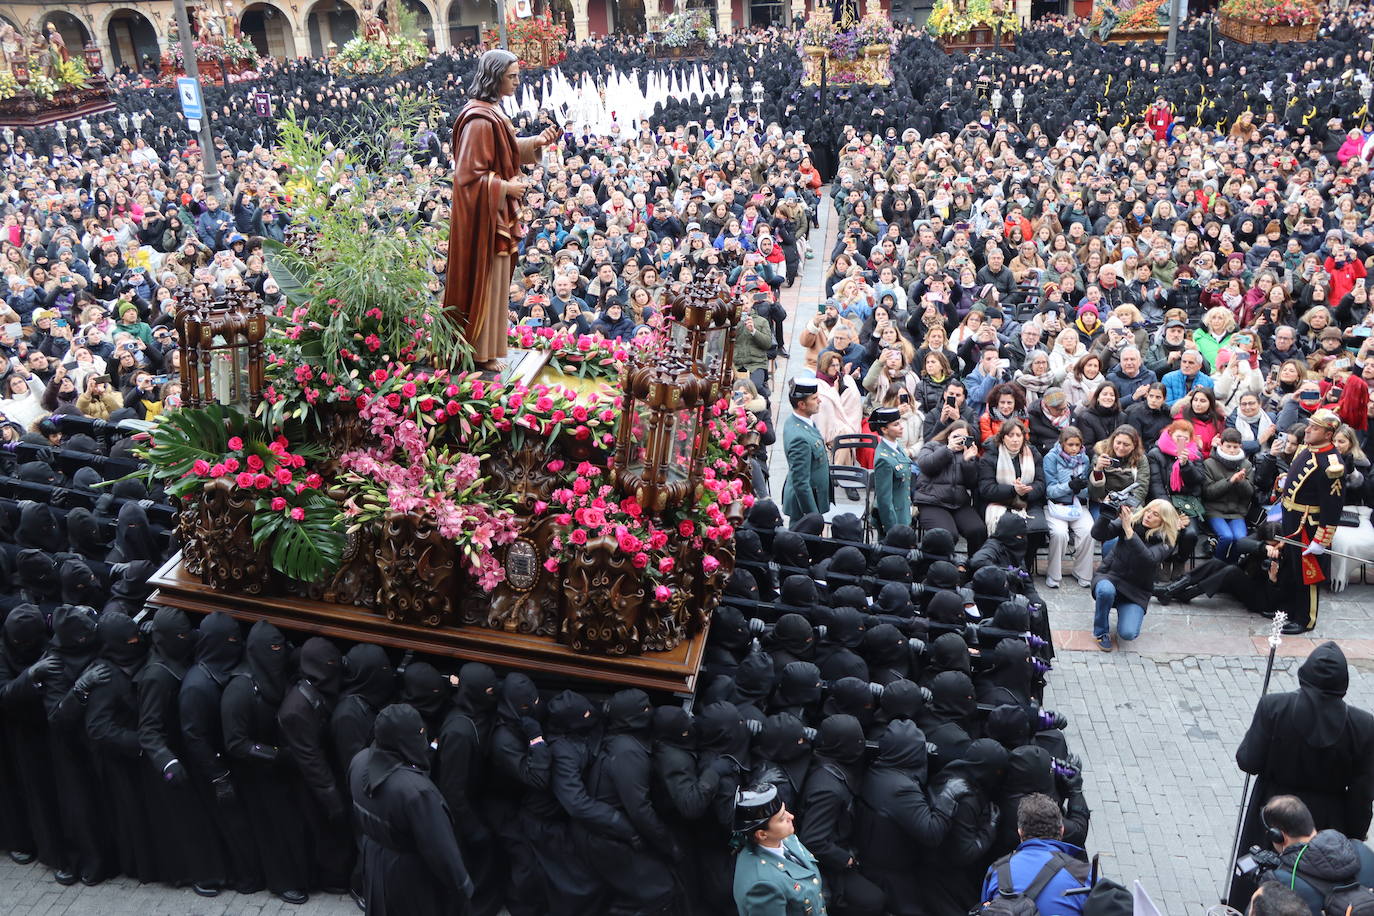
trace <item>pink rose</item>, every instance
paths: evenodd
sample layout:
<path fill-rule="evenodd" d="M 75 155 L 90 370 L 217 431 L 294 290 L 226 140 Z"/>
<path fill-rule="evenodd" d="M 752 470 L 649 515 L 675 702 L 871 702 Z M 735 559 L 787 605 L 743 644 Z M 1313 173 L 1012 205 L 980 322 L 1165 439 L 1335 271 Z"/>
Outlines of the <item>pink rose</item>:
<path fill-rule="evenodd" d="M 642 553 L 636 553 L 632 559 L 632 565 L 638 569 L 644 569 L 648 564 L 648 554 Z"/>
<path fill-rule="evenodd" d="M 246 488 L 252 487 L 254 483 L 255 477 L 252 473 L 246 472 L 242 472 L 237 475 L 235 479 L 238 486 Z"/>
<path fill-rule="evenodd" d="M 578 528 L 572 530 L 568 536 L 568 540 L 575 545 L 582 545 L 586 543 L 587 539 L 587 534 L 584 529 Z"/>
<path fill-rule="evenodd" d="M 564 461 L 560 459 L 555 459 L 548 462 L 546 466 L 548 471 L 552 473 L 557 473 L 562 471 L 565 465 Z"/>
<path fill-rule="evenodd" d="M 720 566 L 719 560 L 713 556 L 708 554 L 703 557 L 703 569 L 707 574 L 711 574 L 718 570 Z"/>
<path fill-rule="evenodd" d="M 234 451 L 242 450 L 244 446 L 243 440 L 239 437 L 235 436 L 230 438 L 227 443 L 229 450 Z"/>
<path fill-rule="evenodd" d="M 682 520 L 678 526 L 678 531 L 681 537 L 691 537 L 695 531 L 695 526 L 693 522 L 689 520 Z"/>
<path fill-rule="evenodd" d="M 617 540 L 619 548 L 626 553 L 633 553 L 639 550 L 641 546 L 640 540 L 627 532 L 620 535 Z"/>
<path fill-rule="evenodd" d="M 413 382 L 405 382 L 402 387 L 402 394 L 407 398 L 412 398 L 416 396 L 417 392 L 417 385 Z"/>
<path fill-rule="evenodd" d="M 431 412 L 434 408 L 436 402 L 431 398 L 427 397 L 420 400 L 417 405 L 419 410 L 425 413 Z"/>
<path fill-rule="evenodd" d="M 553 406 L 553 402 L 552 398 L 545 396 L 541 396 L 536 399 L 535 405 L 535 409 L 540 412 L 547 412 L 551 410 Z"/>
<path fill-rule="evenodd" d="M 544 568 L 551 574 L 557 574 L 559 567 L 559 563 L 556 558 L 550 557 L 543 564 Z"/>
<path fill-rule="evenodd" d="M 292 472 L 288 469 L 283 467 L 276 470 L 275 477 L 277 483 L 283 485 L 287 485 L 291 483 L 293 477 Z"/>
<path fill-rule="evenodd" d="M 216 478 L 223 477 L 226 473 L 226 469 L 222 463 L 217 463 L 210 468 L 210 476 Z"/>
<path fill-rule="evenodd" d="M 227 470 L 232 473 L 238 472 L 240 466 L 238 460 L 235 458 L 230 457 L 225 459 L 224 464 Z"/>
<path fill-rule="evenodd" d="M 202 459 L 198 459 L 193 463 L 192 472 L 198 476 L 206 476 L 210 471 L 210 466 L 208 462 Z"/>
<path fill-rule="evenodd" d="M 286 500 L 282 497 L 274 497 L 271 502 L 271 508 L 275 511 L 279 512 L 286 508 Z"/>
<path fill-rule="evenodd" d="M 290 517 L 296 521 L 303 521 L 305 512 L 303 508 L 298 506 L 291 509 L 290 512 Z"/>
<path fill-rule="evenodd" d="M 572 522 L 572 518 L 571 514 L 565 513 L 561 513 L 554 518 L 557 525 L 564 526 L 569 526 Z"/>
<path fill-rule="evenodd" d="M 655 599 L 660 602 L 667 602 L 671 597 L 671 589 L 663 585 L 659 585 L 655 587 Z"/>
<path fill-rule="evenodd" d="M 675 561 L 672 557 L 663 557 L 659 559 L 658 567 L 660 572 L 665 574 L 673 572 Z"/>
<path fill-rule="evenodd" d="M 257 474 L 253 481 L 254 486 L 259 489 L 268 489 L 272 484 L 272 480 L 265 474 Z"/>

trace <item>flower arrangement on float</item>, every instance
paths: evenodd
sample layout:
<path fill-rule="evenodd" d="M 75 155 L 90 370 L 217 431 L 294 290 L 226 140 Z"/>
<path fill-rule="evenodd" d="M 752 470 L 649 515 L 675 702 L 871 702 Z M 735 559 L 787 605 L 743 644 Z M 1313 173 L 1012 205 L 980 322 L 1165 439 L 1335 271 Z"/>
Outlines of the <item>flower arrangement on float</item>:
<path fill-rule="evenodd" d="M 1296 26 L 1319 22 L 1322 14 L 1321 5 L 1313 0 L 1226 0 L 1218 9 L 1218 15 L 1254 21 L 1266 25 Z"/>
<path fill-rule="evenodd" d="M 977 29 L 1000 29 L 1001 35 L 1012 35 L 1021 31 L 1022 23 L 1013 5 L 1002 0 L 937 0 L 927 21 L 926 28 L 932 35 L 942 38 L 949 38 L 965 34 Z"/>
<path fill-rule="evenodd" d="M 518 325 L 509 329 L 509 346 L 530 350 L 550 351 L 552 364 L 565 374 L 585 379 L 613 379 L 618 377 L 621 367 L 630 354 L 630 347 L 620 341 L 610 340 L 594 335 L 574 334 L 562 329 Z"/>

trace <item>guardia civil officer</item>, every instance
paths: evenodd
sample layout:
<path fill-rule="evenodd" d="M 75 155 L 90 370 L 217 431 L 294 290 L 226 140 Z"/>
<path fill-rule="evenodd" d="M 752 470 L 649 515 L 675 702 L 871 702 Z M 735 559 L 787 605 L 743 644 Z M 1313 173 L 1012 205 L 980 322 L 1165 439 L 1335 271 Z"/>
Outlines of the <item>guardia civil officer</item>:
<path fill-rule="evenodd" d="M 880 534 L 884 534 L 895 526 L 910 524 L 912 505 L 910 492 L 911 476 L 911 461 L 905 450 L 899 443 L 903 433 L 903 422 L 898 408 L 880 407 L 869 415 L 869 428 L 881 438 L 875 451 L 873 477 L 874 485 L 874 507 Z"/>
<path fill-rule="evenodd" d="M 814 420 L 821 407 L 816 379 L 799 379 L 793 381 L 788 397 L 794 413 L 785 420 L 783 435 L 788 471 L 783 490 L 783 510 L 791 520 L 806 514 L 828 511 L 830 504 L 829 465 L 825 442 Z"/>
<path fill-rule="evenodd" d="M 823 916 L 827 913 L 817 861 L 796 836 L 793 817 L 779 797 L 775 786 L 766 784 L 740 790 L 736 798 L 733 844 L 737 847 L 733 889 L 734 900 L 740 916 Z"/>

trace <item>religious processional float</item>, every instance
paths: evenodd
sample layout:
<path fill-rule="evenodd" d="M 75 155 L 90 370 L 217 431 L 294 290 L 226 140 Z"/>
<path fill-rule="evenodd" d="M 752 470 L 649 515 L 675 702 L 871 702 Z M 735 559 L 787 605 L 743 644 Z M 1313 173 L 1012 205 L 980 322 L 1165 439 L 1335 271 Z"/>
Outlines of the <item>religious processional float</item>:
<path fill-rule="evenodd" d="M 45 34 L 36 30 L 27 37 L 8 22 L 0 23 L 0 125 L 8 127 L 33 127 L 69 118 L 83 117 L 111 110 L 113 106 L 102 70 L 102 54 L 92 42 L 85 47 L 80 57 L 71 55 L 57 27 L 49 23 Z"/>
<path fill-rule="evenodd" d="M 735 527 L 752 501 L 746 455 L 757 430 L 750 414 L 728 404 L 739 304 L 713 280 L 671 290 L 664 332 L 627 344 L 530 326 L 511 329 L 512 359 L 503 373 L 467 371 L 468 345 L 425 289 L 434 241 L 406 228 L 379 233 L 356 204 L 376 187 L 364 163 L 387 161 L 358 143 L 353 192 L 331 203 L 325 146 L 288 118 L 280 129 L 298 183 L 292 232 L 284 245 L 267 242 L 270 267 L 287 300 L 269 315 L 253 295 L 231 293 L 212 303 L 178 295 L 176 320 L 183 343 L 183 407 L 164 413 L 141 446 L 150 476 L 177 499 L 179 551 L 155 577 L 153 602 L 200 612 L 216 610 L 316 633 L 657 690 L 691 692 L 699 668 L 708 620 L 733 566 Z"/>
<path fill-rule="evenodd" d="M 937 0 L 927 21 L 927 29 L 946 53 L 1013 48 L 1016 34 L 1022 29 L 1022 22 L 1015 12 L 1014 5 L 1006 0 Z"/>
<path fill-rule="evenodd" d="M 217 16 L 205 7 L 197 7 L 189 11 L 192 31 L 192 45 L 200 78 L 203 82 L 220 85 L 254 77 L 257 73 L 260 62 L 256 47 L 240 32 L 238 19 L 232 15 Z M 160 80 L 167 85 L 173 85 L 178 77 L 186 75 L 178 26 L 173 19 L 160 59 Z"/>
<path fill-rule="evenodd" d="M 370 3 L 364 4 L 360 31 L 343 46 L 334 58 L 335 64 L 345 72 L 360 75 L 371 75 L 396 72 L 418 65 L 427 58 L 429 50 L 422 37 L 415 11 L 395 0 L 387 0 L 385 21 L 372 10 Z"/>
<path fill-rule="evenodd" d="M 890 56 L 894 31 L 890 20 L 882 14 L 870 14 L 860 18 L 845 17 L 837 20 L 830 9 L 820 8 L 809 16 L 802 31 L 800 52 L 803 60 L 802 84 L 810 86 L 828 85 L 840 87 L 862 85 L 889 85 L 892 79 Z"/>
<path fill-rule="evenodd" d="M 568 35 L 566 29 L 547 12 L 521 18 L 512 11 L 507 20 L 507 49 L 516 56 L 520 63 L 522 71 L 541 70 L 554 67 L 567 57 Z M 485 36 L 486 47 L 499 47 L 500 36 L 496 29 L 490 29 Z"/>

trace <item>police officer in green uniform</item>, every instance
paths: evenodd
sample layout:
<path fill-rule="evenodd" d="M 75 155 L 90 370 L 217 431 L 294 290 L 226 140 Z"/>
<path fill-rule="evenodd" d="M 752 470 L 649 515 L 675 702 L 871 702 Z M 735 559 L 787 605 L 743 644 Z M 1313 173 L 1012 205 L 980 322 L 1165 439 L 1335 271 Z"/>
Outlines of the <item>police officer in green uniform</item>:
<path fill-rule="evenodd" d="M 793 381 L 788 398 L 794 412 L 784 422 L 783 437 L 788 473 L 783 489 L 783 511 L 792 520 L 809 513 L 825 513 L 830 507 L 829 463 L 825 442 L 813 419 L 820 409 L 817 379 L 798 379 Z"/>
<path fill-rule="evenodd" d="M 826 909 L 820 872 L 816 859 L 795 835 L 793 815 L 787 810 L 774 785 L 765 783 L 754 787 L 741 789 L 737 795 L 734 822 L 736 857 L 733 892 L 739 916 L 824 916 Z"/>
<path fill-rule="evenodd" d="M 892 407 L 881 407 L 870 413 L 868 427 L 881 438 L 875 451 L 873 475 L 875 496 L 874 511 L 877 517 L 879 534 L 883 535 L 897 525 L 909 525 L 911 521 L 912 502 L 910 493 L 911 477 L 909 456 L 899 442 L 904 433 L 900 410 Z"/>

